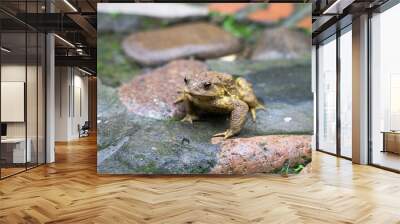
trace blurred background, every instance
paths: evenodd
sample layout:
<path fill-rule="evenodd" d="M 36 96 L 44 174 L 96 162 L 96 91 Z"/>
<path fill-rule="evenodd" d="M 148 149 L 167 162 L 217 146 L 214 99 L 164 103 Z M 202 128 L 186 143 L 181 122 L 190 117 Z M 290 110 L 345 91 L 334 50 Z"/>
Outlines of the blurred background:
<path fill-rule="evenodd" d="M 120 4 L 99 4 L 98 11 L 98 72 L 103 83 L 110 86 L 118 86 L 122 82 L 129 80 L 141 71 L 164 62 L 183 57 L 200 59 L 206 61 L 210 59 L 216 59 L 224 61 L 247 60 L 261 60 L 290 59 L 310 57 L 311 41 L 311 4 L 279 3 L 224 3 L 194 4 L 154 4 L 136 5 L 132 7 Z M 167 42 L 157 43 L 161 59 L 157 60 L 146 54 L 146 50 L 151 50 L 145 48 L 138 52 L 128 53 L 138 46 L 144 46 L 147 38 L 130 40 L 137 43 L 123 44 L 124 40 L 131 34 L 148 31 L 156 32 L 163 29 L 180 25 L 190 25 L 199 23 L 212 25 L 226 32 L 235 39 L 239 40 L 239 45 L 229 37 L 223 38 L 214 37 L 213 46 L 207 46 L 210 35 L 220 31 L 207 26 L 203 32 L 209 32 L 209 35 L 203 35 L 205 40 L 196 39 L 197 43 L 203 42 L 207 52 L 205 56 L 199 57 L 198 52 L 186 53 L 185 45 L 177 46 L 178 43 Z M 189 30 L 173 29 L 167 35 L 184 39 L 190 44 L 190 36 L 195 34 Z M 168 48 L 175 49 L 173 55 L 163 56 Z M 224 52 L 220 52 L 223 44 Z M 150 33 L 149 36 L 156 36 Z"/>

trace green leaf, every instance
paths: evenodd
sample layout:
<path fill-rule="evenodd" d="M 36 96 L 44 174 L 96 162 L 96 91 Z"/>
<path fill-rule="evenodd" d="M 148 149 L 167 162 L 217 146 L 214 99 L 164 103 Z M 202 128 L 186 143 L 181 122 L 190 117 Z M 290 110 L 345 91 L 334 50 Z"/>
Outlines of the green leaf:
<path fill-rule="evenodd" d="M 294 167 L 294 172 L 296 173 L 300 173 L 301 171 L 304 167 L 304 165 L 303 164 L 299 164 L 295 169 Z"/>

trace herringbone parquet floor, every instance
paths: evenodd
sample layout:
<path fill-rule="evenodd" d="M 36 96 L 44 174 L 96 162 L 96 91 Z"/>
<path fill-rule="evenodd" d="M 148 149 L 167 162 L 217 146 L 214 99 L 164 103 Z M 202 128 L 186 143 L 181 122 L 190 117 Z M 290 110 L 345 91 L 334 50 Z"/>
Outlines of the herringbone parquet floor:
<path fill-rule="evenodd" d="M 0 223 L 158 223 L 281 223 L 368 223 L 375 224 L 400 223 L 400 175 L 368 166 L 353 165 L 348 161 L 317 152 L 313 156 L 312 171 L 287 178 L 277 176 L 265 175 L 225 177 L 168 177 L 108 176 L 96 174 L 96 143 L 94 137 L 67 144 L 57 144 L 56 164 L 43 166 L 4 180 L 0 181 Z"/>

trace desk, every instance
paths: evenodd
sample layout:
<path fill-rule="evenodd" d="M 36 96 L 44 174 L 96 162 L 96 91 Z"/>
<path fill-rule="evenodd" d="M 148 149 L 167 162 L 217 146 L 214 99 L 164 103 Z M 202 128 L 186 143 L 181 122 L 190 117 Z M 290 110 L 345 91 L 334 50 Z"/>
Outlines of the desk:
<path fill-rule="evenodd" d="M 6 139 L 1 139 L 2 149 L 2 156 L 4 159 L 3 154 L 4 151 L 6 155 L 8 154 L 12 154 L 12 158 L 11 155 L 7 156 L 6 161 L 10 162 L 11 163 L 20 163 L 31 162 L 31 139 L 27 137 L 27 149 L 25 153 L 25 138 L 4 138 Z M 10 146 L 14 146 L 11 148 L 10 150 Z"/>
<path fill-rule="evenodd" d="M 398 154 L 400 154 L 400 132 L 396 131 L 398 132 L 386 131 L 388 132 L 382 132 L 383 134 L 383 152 L 390 152 Z"/>

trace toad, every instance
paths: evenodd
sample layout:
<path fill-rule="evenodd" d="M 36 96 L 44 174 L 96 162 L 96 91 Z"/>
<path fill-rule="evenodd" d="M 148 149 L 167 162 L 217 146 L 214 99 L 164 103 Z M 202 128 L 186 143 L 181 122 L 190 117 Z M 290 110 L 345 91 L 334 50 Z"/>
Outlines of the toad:
<path fill-rule="evenodd" d="M 183 103 L 185 108 L 186 116 L 180 121 L 192 123 L 194 121 L 199 119 L 199 114 L 207 113 L 230 114 L 230 127 L 224 132 L 215 134 L 214 137 L 223 137 L 226 139 L 235 135 L 238 134 L 243 127 L 247 118 L 247 114 L 250 110 L 253 121 L 256 122 L 256 109 L 264 109 L 264 106 L 259 103 L 255 95 L 251 84 L 243 78 L 241 77 L 235 79 L 232 75 L 211 71 L 208 71 L 184 77 L 184 89 L 178 92 L 181 93 L 175 103 Z"/>

